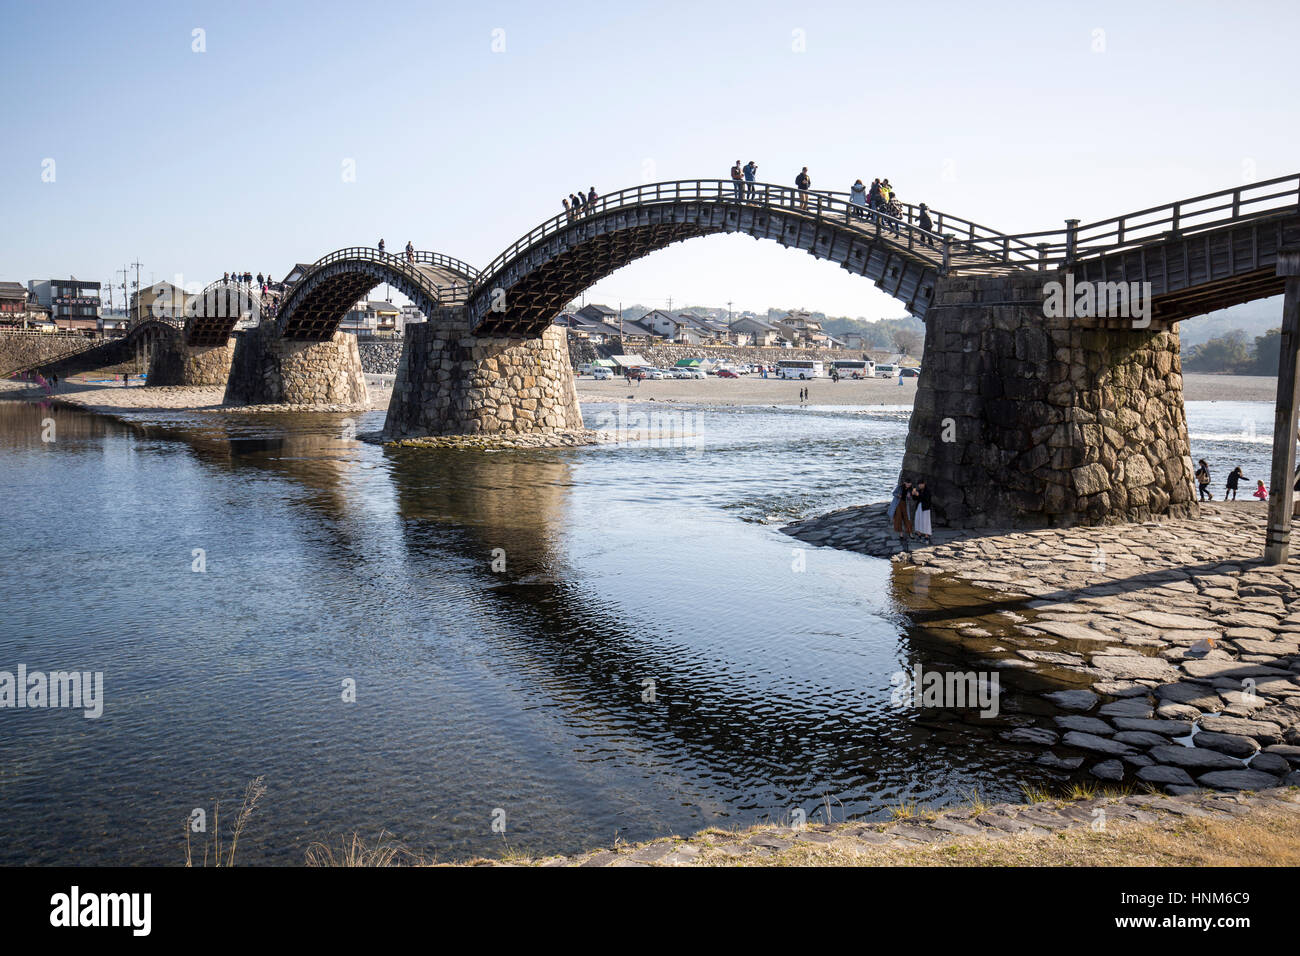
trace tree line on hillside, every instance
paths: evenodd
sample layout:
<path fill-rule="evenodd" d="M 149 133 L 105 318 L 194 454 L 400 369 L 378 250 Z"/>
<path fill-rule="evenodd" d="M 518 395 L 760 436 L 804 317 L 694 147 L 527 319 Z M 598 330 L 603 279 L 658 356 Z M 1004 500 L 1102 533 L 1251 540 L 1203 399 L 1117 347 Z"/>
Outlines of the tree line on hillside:
<path fill-rule="evenodd" d="M 1253 341 L 1241 330 L 1230 331 L 1184 351 L 1182 364 L 1184 371 L 1212 373 L 1277 375 L 1280 352 L 1280 329 L 1271 329 L 1263 335 L 1253 337 Z"/>

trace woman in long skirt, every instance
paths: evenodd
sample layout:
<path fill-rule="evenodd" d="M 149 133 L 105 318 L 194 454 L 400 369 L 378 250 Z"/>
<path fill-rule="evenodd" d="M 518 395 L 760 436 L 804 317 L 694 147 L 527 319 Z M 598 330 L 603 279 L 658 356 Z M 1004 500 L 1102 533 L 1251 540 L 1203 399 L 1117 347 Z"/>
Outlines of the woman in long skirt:
<path fill-rule="evenodd" d="M 916 533 L 923 537 L 927 544 L 932 543 L 932 525 L 931 514 L 932 498 L 926 482 L 923 478 L 917 484 L 912 493 L 916 499 L 915 522 Z"/>
<path fill-rule="evenodd" d="M 908 501 L 912 491 L 911 481 L 902 479 L 894 491 L 889 511 L 889 515 L 892 526 L 905 548 L 912 531 L 912 524 L 908 511 Z"/>

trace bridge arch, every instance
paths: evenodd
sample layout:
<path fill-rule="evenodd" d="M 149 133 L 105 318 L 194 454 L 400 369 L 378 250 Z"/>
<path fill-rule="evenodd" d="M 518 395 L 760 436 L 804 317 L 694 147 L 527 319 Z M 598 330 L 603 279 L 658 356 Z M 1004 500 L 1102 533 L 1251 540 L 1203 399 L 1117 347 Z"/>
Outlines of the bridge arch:
<path fill-rule="evenodd" d="M 304 341 L 328 341 L 337 330 L 342 319 L 358 300 L 382 282 L 395 287 L 427 316 L 432 316 L 436 309 L 462 303 L 469 286 L 478 276 L 478 270 L 461 260 L 440 253 L 417 251 L 408 258 L 405 254 L 392 254 L 365 247 L 350 247 L 333 252 L 314 263 L 284 297 L 278 308 L 277 328 L 283 338 Z"/>
<path fill-rule="evenodd" d="M 920 228 L 920 207 L 904 205 L 896 218 L 854 205 L 845 193 L 800 191 L 788 187 L 757 183 L 740 198 L 732 180 L 692 180 L 636 186 L 602 197 L 584 215 L 559 215 L 537 227 L 498 256 L 474 283 L 466 304 L 469 323 L 480 334 L 536 335 L 546 328 L 563 307 L 587 288 L 623 266 L 674 243 L 713 234 L 741 233 L 778 242 L 836 262 L 848 271 L 866 276 L 915 315 L 923 316 L 931 301 L 936 280 L 950 269 L 1001 271 L 1028 268 L 1037 251 L 1027 242 L 1012 243 L 1004 257 L 986 246 L 1002 235 L 973 222 L 931 211 L 931 229 Z M 958 242 L 945 241 L 943 231 L 953 232 Z"/>

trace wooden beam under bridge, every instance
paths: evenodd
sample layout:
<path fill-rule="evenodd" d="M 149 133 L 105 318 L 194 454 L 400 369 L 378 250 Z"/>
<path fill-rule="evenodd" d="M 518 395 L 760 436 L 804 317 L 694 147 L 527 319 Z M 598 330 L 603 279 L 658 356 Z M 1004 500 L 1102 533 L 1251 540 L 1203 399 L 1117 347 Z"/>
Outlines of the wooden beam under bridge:
<path fill-rule="evenodd" d="M 1300 356 L 1300 248 L 1293 247 L 1279 250 L 1276 267 L 1278 275 L 1285 278 L 1285 283 L 1273 444 L 1272 470 L 1265 554 L 1265 560 L 1271 564 L 1285 563 L 1289 558 L 1295 472 L 1297 430 L 1300 425 L 1300 378 L 1297 374 L 1297 361 Z"/>

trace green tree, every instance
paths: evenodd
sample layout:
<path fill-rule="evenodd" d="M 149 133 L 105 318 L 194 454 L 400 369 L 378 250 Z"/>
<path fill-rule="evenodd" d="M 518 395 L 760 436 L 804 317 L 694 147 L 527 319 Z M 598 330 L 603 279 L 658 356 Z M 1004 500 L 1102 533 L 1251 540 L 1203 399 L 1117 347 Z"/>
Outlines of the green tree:
<path fill-rule="evenodd" d="M 1255 351 L 1254 362 L 1256 374 L 1264 375 L 1277 375 L 1279 367 L 1281 345 L 1280 328 L 1267 331 L 1264 335 L 1255 337 Z"/>
<path fill-rule="evenodd" d="M 1193 349 L 1183 363 L 1188 370 L 1206 372 L 1239 372 L 1251 364 L 1252 357 L 1246 341 L 1245 333 L 1239 330 L 1233 330 L 1223 335 L 1213 338 Z"/>

